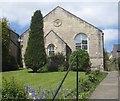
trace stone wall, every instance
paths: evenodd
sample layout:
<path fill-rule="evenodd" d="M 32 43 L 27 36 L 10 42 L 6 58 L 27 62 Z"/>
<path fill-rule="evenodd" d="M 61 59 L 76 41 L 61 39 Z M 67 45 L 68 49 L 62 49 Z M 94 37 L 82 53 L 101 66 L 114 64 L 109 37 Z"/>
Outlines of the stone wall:
<path fill-rule="evenodd" d="M 100 30 L 94 26 L 79 18 L 72 14 L 60 7 L 58 7 L 52 11 L 45 16 L 44 19 L 44 36 L 46 36 L 45 40 L 45 45 L 46 49 L 47 47 L 50 43 L 53 43 L 56 47 L 56 52 L 63 52 L 65 55 L 65 46 L 64 42 L 72 49 L 70 50 L 75 51 L 75 43 L 74 39 L 77 34 L 82 33 L 86 34 L 88 38 L 88 53 L 89 53 L 92 65 L 92 67 L 96 67 L 97 68 L 103 66 L 103 43 L 102 34 L 103 34 L 101 30 Z M 27 44 L 27 42 L 29 35 L 28 31 L 26 31 L 22 36 L 23 42 L 22 55 L 24 59 L 24 55 Z M 52 33 L 47 36 L 46 35 L 52 30 L 62 39 L 61 41 L 55 34 L 54 36 Z M 63 39 L 65 41 L 63 42 L 62 42 Z"/>
<path fill-rule="evenodd" d="M 45 38 L 45 47 L 47 55 L 48 55 L 48 49 L 47 51 L 48 45 L 53 44 L 55 47 L 55 53 L 59 53 L 58 52 L 65 54 L 63 55 L 66 55 L 66 43 L 65 45 L 64 41 L 63 41 L 59 38 L 60 37 L 56 35 L 55 32 L 52 31 L 51 30 Z"/>
<path fill-rule="evenodd" d="M 14 57 L 17 62 L 18 58 L 19 52 L 18 53 L 19 49 L 19 45 L 18 41 L 19 35 L 14 32 L 15 31 L 10 30 L 10 52 L 13 57 L 14 55 Z"/>
<path fill-rule="evenodd" d="M 96 65 L 100 66 L 102 65 L 103 67 L 103 44 L 102 35 L 102 31 L 101 31 L 97 28 L 90 24 L 71 14 L 60 7 L 58 7 L 46 16 L 44 18 L 44 28 L 45 36 L 50 30 L 54 30 L 67 44 L 72 50 L 73 51 L 75 51 L 75 43 L 74 39 L 77 34 L 82 33 L 86 34 L 88 37 L 88 52 L 90 56 L 93 68 L 94 67 L 96 67 Z M 55 22 L 58 18 L 59 20 L 60 25 L 59 26 L 55 26 Z M 95 59 L 92 59 L 93 58 Z"/>
<path fill-rule="evenodd" d="M 28 31 L 24 32 L 24 34 L 22 34 L 21 39 L 22 40 L 20 46 L 21 44 L 21 48 L 22 58 L 23 65 L 24 69 L 25 67 L 24 57 L 27 46 L 28 43 L 29 33 L 30 30 L 26 30 Z"/>

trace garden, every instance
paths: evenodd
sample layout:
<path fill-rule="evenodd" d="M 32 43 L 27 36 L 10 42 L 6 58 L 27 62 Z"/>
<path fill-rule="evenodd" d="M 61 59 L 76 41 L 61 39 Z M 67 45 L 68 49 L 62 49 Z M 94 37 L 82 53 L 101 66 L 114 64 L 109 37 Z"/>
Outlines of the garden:
<path fill-rule="evenodd" d="M 30 73 L 31 69 L 22 69 L 24 70 L 20 70 L 8 72 L 3 72 L 2 75 L 2 96 L 2 100 L 4 101 L 12 99 L 19 100 L 23 100 L 32 99 L 36 100 L 37 99 L 52 99 L 59 85 L 65 74 L 65 72 L 57 72 L 39 73 Z M 105 73 L 98 71 L 89 71 L 87 72 L 79 72 L 79 99 L 81 99 L 84 101 L 88 99 L 90 95 L 94 90 L 101 80 L 103 80 L 106 75 Z M 76 97 L 76 72 L 72 71 L 71 70 L 66 79 L 58 93 L 56 99 L 75 99 Z"/>
<path fill-rule="evenodd" d="M 100 70 L 91 71 L 90 69 L 91 65 L 88 52 L 80 49 L 76 51 L 73 51 L 70 56 L 66 58 L 62 53 L 55 53 L 48 56 L 46 54 L 44 45 L 44 41 L 43 24 L 41 12 L 37 10 L 32 17 L 32 19 L 30 29 L 31 29 L 29 37 L 28 45 L 26 50 L 24 59 L 25 61 L 26 68 L 20 68 L 21 65 L 14 58 L 13 60 L 14 57 L 11 58 L 9 47 L 9 39 L 8 37 L 9 35 L 5 28 L 5 32 L 1 34 L 5 34 L 3 40 L 2 40 L 4 43 L 2 47 L 3 51 L 2 55 L 3 59 L 2 68 L 5 71 L 1 73 L 0 72 L 0 76 L 2 73 L 2 86 L 2 97 L 2 101 L 14 100 L 17 101 L 25 101 L 29 99 L 34 100 L 41 100 L 52 99 L 56 92 L 60 83 L 72 62 L 72 65 L 70 71 L 62 86 L 58 92 L 58 94 L 55 99 L 67 99 L 71 100 L 76 99 L 76 61 L 72 60 L 75 59 L 77 53 L 78 57 L 78 68 L 79 74 L 78 72 L 79 84 L 78 88 L 79 90 L 79 99 L 83 100 L 83 101 L 87 100 L 98 84 L 105 78 L 106 74 L 106 73 L 98 71 Z M 7 25 L 6 22 L 5 25 Z"/>

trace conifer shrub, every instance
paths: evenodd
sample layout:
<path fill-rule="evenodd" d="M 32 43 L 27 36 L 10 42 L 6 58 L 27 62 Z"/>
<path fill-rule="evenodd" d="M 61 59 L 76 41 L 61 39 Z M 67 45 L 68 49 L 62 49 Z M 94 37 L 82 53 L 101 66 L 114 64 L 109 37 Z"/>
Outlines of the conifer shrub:
<path fill-rule="evenodd" d="M 40 10 L 37 10 L 32 17 L 30 28 L 29 38 L 28 41 L 28 45 L 26 49 L 25 56 L 25 64 L 27 68 L 30 68 L 34 71 L 32 72 L 36 72 L 46 64 L 46 56 L 44 44 L 44 40 L 43 25 L 43 18 Z"/>

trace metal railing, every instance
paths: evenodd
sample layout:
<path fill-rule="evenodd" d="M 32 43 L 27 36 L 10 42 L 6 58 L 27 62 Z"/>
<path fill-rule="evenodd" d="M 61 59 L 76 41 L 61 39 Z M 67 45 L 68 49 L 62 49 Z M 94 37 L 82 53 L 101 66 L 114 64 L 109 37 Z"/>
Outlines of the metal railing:
<path fill-rule="evenodd" d="M 54 101 L 56 96 L 57 96 L 58 93 L 61 87 L 67 76 L 69 72 L 70 71 L 74 61 L 76 60 L 76 101 L 78 101 L 78 55 L 76 53 L 76 56 L 75 56 L 70 64 L 70 65 L 66 73 L 59 86 L 58 87 L 57 91 L 56 91 L 54 96 L 53 97 L 52 101 Z"/>

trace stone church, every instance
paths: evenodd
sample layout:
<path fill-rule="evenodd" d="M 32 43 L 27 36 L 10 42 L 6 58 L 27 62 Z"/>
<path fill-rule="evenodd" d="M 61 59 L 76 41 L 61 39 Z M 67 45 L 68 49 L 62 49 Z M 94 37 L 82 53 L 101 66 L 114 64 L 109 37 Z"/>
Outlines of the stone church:
<path fill-rule="evenodd" d="M 102 31 L 93 25 L 85 21 L 78 17 L 61 7 L 57 6 L 56 8 L 51 11 L 45 16 L 44 17 L 44 34 L 45 46 L 46 52 L 48 56 L 54 53 L 55 53 L 59 52 L 64 54 L 66 57 L 66 58 L 70 55 L 72 51 L 74 51 L 78 49 L 82 49 L 88 52 L 89 54 L 91 63 L 93 68 L 99 68 L 103 69 L 104 64 L 103 55 L 103 48 L 104 44 L 103 41 L 103 37 L 104 35 Z M 26 49 L 29 36 L 29 28 L 28 30 L 24 32 L 21 36 L 22 41 L 21 46 L 22 44 L 22 52 L 23 64 L 24 62 L 24 56 Z"/>

